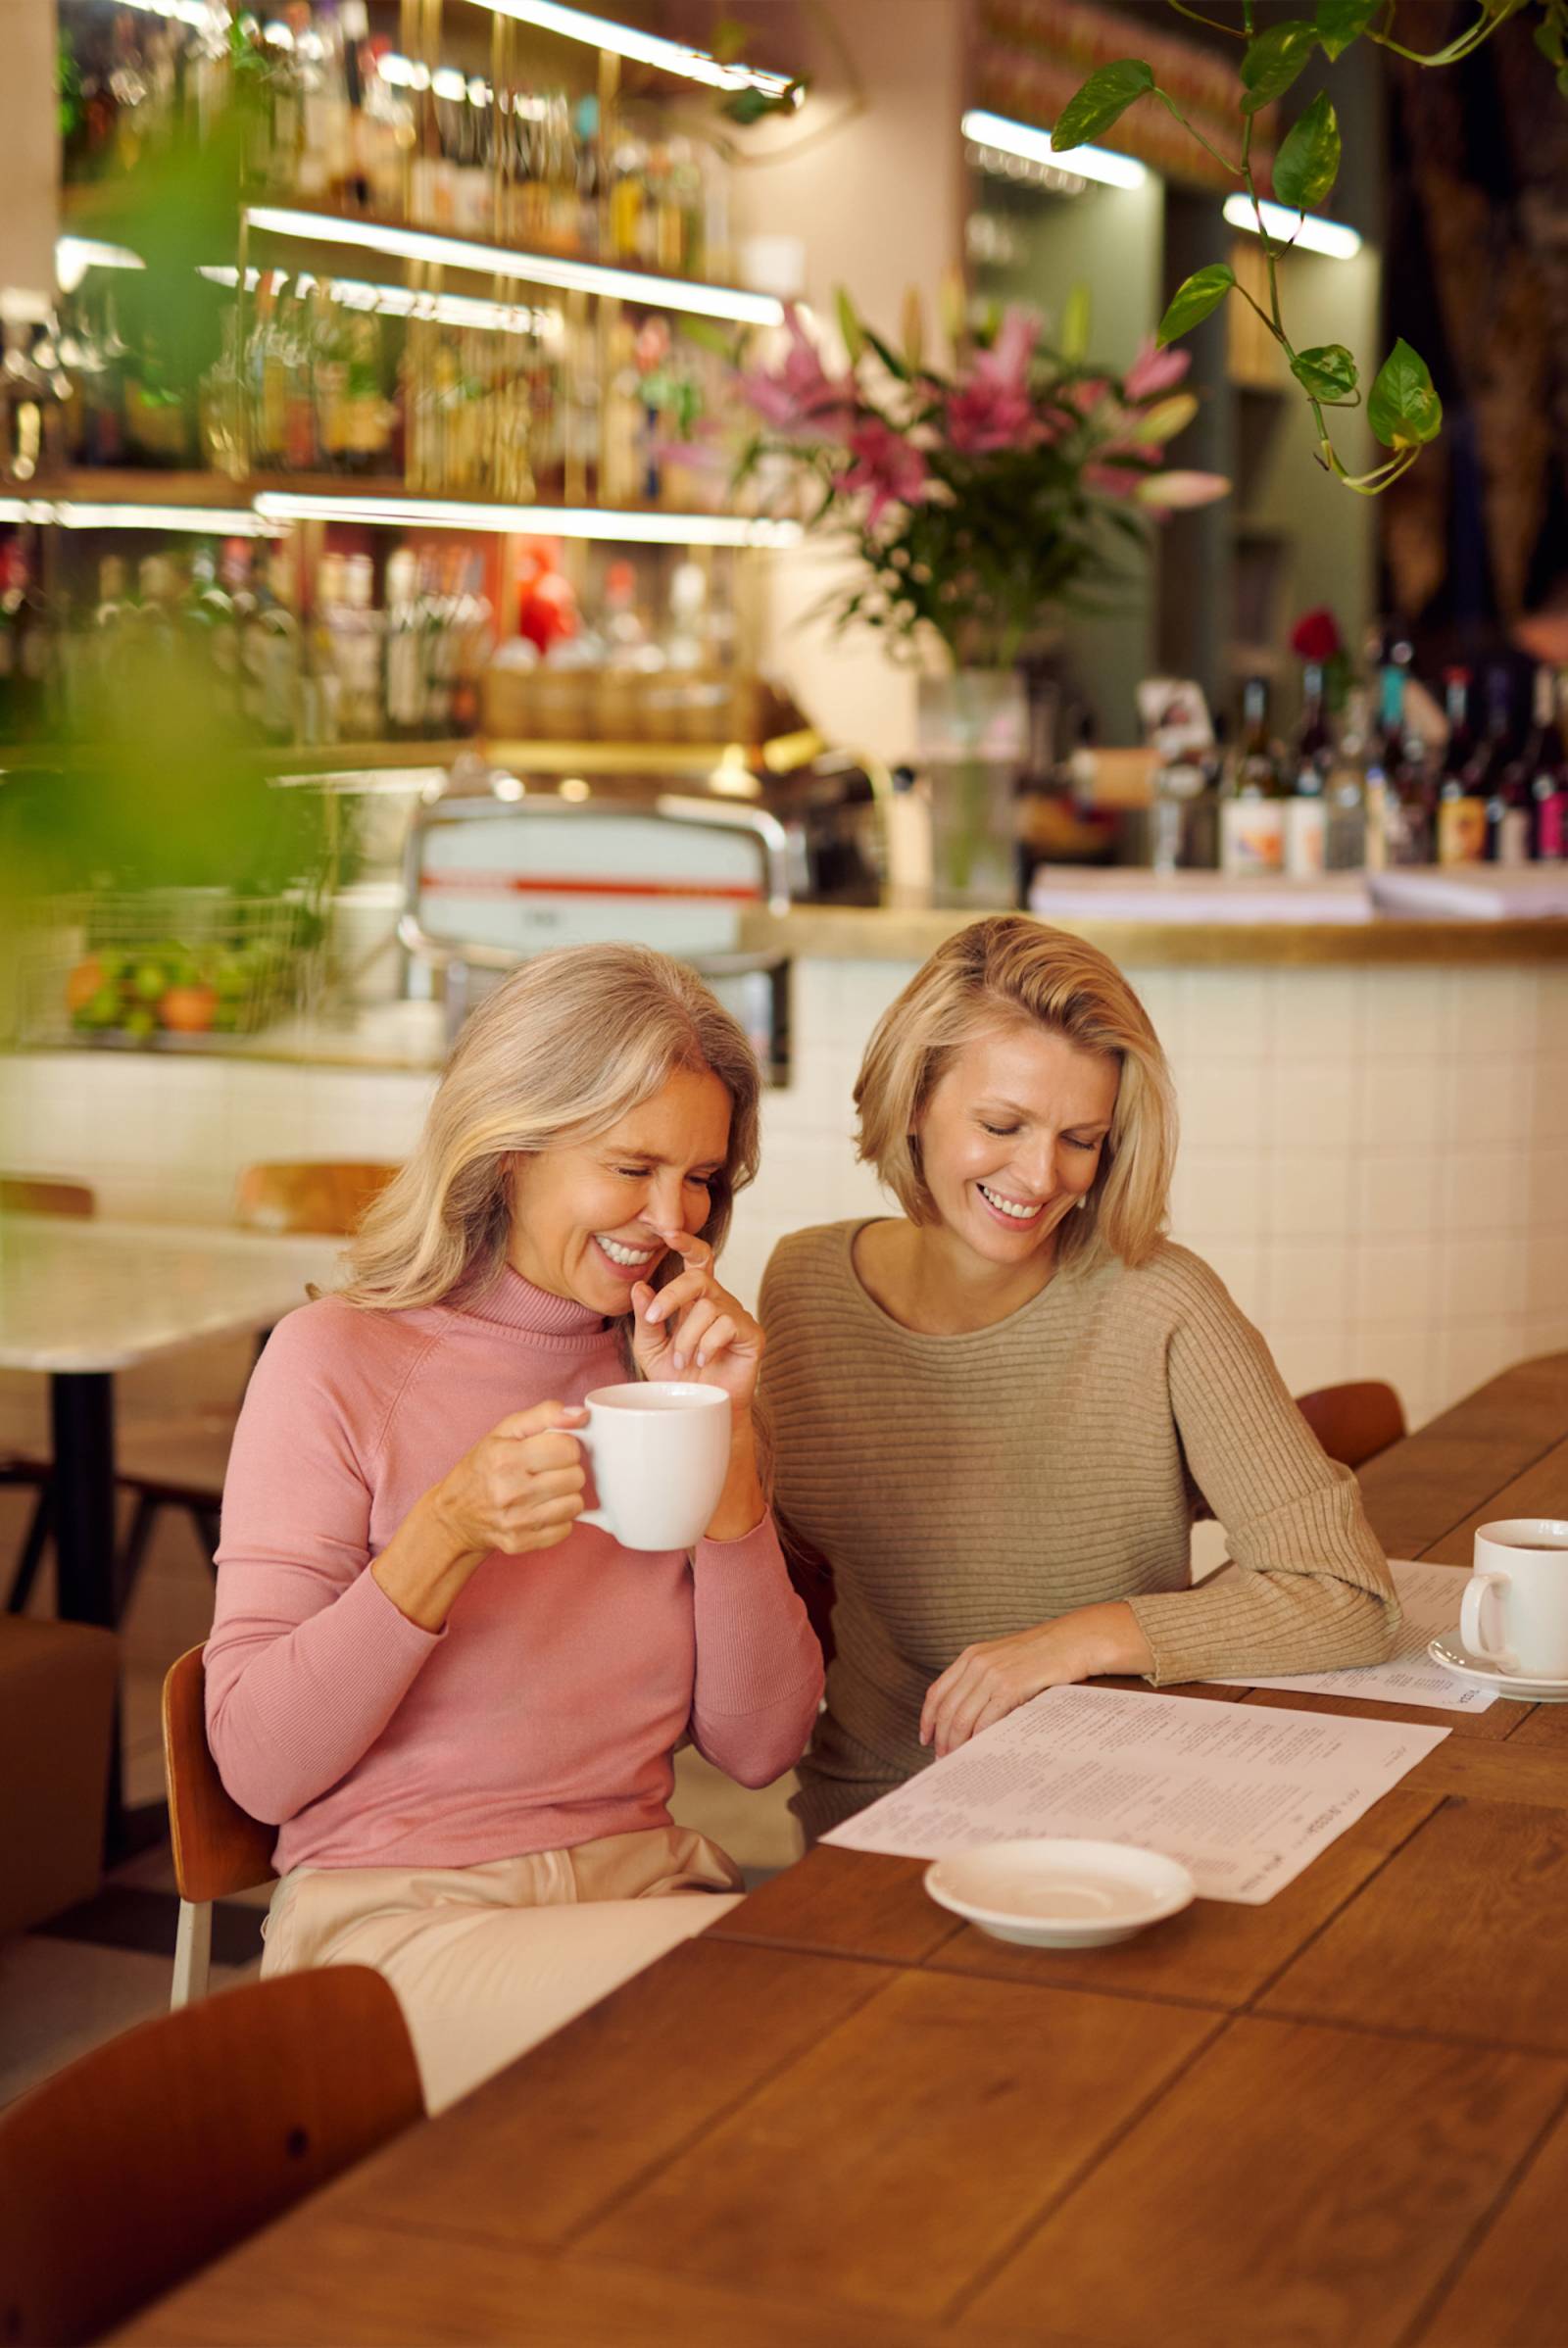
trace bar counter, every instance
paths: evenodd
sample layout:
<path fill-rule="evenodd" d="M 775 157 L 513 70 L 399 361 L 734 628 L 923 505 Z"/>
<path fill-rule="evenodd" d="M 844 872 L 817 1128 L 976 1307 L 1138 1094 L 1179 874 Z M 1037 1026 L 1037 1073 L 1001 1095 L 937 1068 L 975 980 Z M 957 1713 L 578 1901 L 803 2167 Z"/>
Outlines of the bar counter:
<path fill-rule="evenodd" d="M 1417 1424 L 1512 1361 L 1568 1345 L 1568 919 L 1108 920 L 1090 909 L 1061 922 L 1109 952 L 1139 991 L 1174 1064 L 1185 1133 L 1173 1198 L 1172 1235 L 1210 1260 L 1266 1335 L 1294 1391 L 1355 1376 L 1390 1379 Z M 92 1180 L 104 1214 L 219 1223 L 229 1215 L 237 1172 L 255 1159 L 403 1156 L 416 1137 L 445 1051 L 440 1007 L 411 1002 L 273 1029 L 223 1052 L 30 1051 L 0 1058 L 0 1128 L 5 1167 Z M 730 1285 L 750 1302 L 775 1241 L 801 1225 L 889 1211 L 869 1171 L 854 1162 L 852 1086 L 870 1028 L 927 954 L 974 915 L 948 910 L 808 906 L 746 916 L 739 944 L 789 955 L 789 1082 L 767 1095 L 761 1175 L 740 1203 L 724 1268 Z"/>

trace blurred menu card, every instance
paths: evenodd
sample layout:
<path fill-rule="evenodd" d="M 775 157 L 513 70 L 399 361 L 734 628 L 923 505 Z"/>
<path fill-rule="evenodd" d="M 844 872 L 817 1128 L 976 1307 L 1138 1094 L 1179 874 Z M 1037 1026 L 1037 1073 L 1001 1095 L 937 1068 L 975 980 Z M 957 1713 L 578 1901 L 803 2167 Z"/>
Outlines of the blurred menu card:
<path fill-rule="evenodd" d="M 1449 1734 L 1447 1730 L 1076 1685 L 1048 1690 L 823 1837 L 831 1845 L 899 1856 L 933 1858 L 994 1840 L 1033 1836 L 1079 1836 L 1134 1844 L 1162 1852 L 1188 1866 L 1201 1897 L 1260 1905 L 1275 1895 Z"/>
<path fill-rule="evenodd" d="M 1402 1621 L 1395 1652 L 1380 1665 L 1272 1678 L 1230 1677 L 1216 1685 L 1252 1686 L 1448 1710 L 1482 1711 L 1496 1701 L 1496 1689 L 1462 1682 L 1431 1659 L 1426 1648 L 1431 1638 L 1457 1634 L 1467 1570 L 1451 1566 L 1391 1559 L 1391 1572 L 1402 1608 Z"/>

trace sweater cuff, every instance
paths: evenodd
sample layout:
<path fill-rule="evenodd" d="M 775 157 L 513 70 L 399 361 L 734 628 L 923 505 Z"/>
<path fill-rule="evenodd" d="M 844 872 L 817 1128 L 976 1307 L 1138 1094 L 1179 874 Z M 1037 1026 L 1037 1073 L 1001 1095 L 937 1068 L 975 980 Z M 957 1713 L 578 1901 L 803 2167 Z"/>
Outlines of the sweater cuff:
<path fill-rule="evenodd" d="M 360 1605 L 368 1619 L 359 1632 L 369 1643 L 368 1654 L 373 1658 L 372 1669 L 381 1664 L 390 1668 L 417 1668 L 448 1633 L 448 1622 L 430 1632 L 405 1615 L 375 1578 L 372 1559 L 343 1597 L 351 1600 L 358 1592 Z"/>

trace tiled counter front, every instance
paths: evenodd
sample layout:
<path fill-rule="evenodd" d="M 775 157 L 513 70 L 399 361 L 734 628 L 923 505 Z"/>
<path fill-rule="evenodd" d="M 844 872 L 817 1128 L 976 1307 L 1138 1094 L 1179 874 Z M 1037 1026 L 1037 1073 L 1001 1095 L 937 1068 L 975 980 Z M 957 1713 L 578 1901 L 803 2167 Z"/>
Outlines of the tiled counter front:
<path fill-rule="evenodd" d="M 1184 1135 L 1174 1201 L 1174 1234 L 1210 1260 L 1268 1337 L 1294 1390 L 1362 1374 L 1390 1378 L 1418 1422 L 1519 1356 L 1568 1345 L 1568 965 L 1143 969 L 1127 962 L 1178 1074 Z M 0 1059 L 0 1164 L 92 1180 L 104 1213 L 152 1219 L 225 1220 L 239 1168 L 260 1158 L 402 1155 L 413 1142 L 435 1080 L 428 1070 L 288 1065 L 237 1059 L 66 1052 Z M 741 1201 L 725 1271 L 749 1301 L 775 1239 L 801 1224 L 885 1210 L 872 1176 L 853 1161 L 851 1088 L 867 1034 L 913 967 L 895 960 L 805 959 L 793 969 L 794 1082 L 767 1099 L 762 1175 Z"/>

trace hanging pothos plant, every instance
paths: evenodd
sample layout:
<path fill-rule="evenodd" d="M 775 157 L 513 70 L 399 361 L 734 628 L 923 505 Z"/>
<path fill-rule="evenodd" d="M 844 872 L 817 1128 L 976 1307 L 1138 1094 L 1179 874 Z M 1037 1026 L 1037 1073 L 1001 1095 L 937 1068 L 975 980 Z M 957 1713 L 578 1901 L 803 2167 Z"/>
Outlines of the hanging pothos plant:
<path fill-rule="evenodd" d="M 1158 342 L 1166 345 L 1206 318 L 1231 293 L 1250 303 L 1279 345 L 1314 417 L 1318 462 L 1346 487 L 1361 495 L 1375 495 L 1400 476 L 1441 430 L 1444 411 L 1426 364 L 1406 341 L 1397 339 L 1364 396 L 1368 424 L 1392 456 L 1365 474 L 1351 475 L 1335 450 L 1330 414 L 1362 406 L 1363 392 L 1356 359 L 1341 342 L 1298 350 L 1290 336 L 1282 311 L 1277 263 L 1295 240 L 1268 233 L 1250 154 L 1255 116 L 1289 89 L 1318 51 L 1335 64 L 1363 39 L 1426 68 L 1456 64 L 1491 38 L 1505 22 L 1529 9 L 1538 15 L 1534 37 L 1568 96 L 1568 0 L 1479 0 L 1479 14 L 1460 35 L 1436 52 L 1418 52 L 1396 37 L 1399 0 L 1319 0 L 1314 17 L 1276 22 L 1260 34 L 1254 30 L 1254 0 L 1244 0 L 1240 30 L 1179 0 L 1167 0 L 1176 13 L 1242 41 L 1239 151 L 1226 155 L 1196 127 L 1145 61 L 1127 57 L 1092 73 L 1065 108 L 1051 136 L 1058 153 L 1098 138 L 1137 101 L 1152 95 L 1237 179 L 1251 204 L 1268 274 L 1267 308 L 1255 301 L 1225 263 L 1214 263 L 1190 275 L 1177 290 L 1158 328 Z M 1333 100 L 1323 91 L 1311 100 L 1281 144 L 1272 171 L 1276 202 L 1302 215 L 1323 205 L 1337 182 L 1342 137 Z"/>

